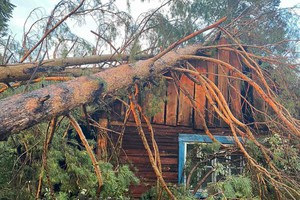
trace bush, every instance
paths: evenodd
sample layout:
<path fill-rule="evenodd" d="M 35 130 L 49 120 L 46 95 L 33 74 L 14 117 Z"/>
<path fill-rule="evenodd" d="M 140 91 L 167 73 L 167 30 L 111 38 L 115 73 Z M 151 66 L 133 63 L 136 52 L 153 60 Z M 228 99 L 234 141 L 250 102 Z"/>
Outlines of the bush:
<path fill-rule="evenodd" d="M 196 199 L 190 192 L 186 190 L 184 186 L 170 185 L 169 184 L 169 188 L 175 197 L 179 200 L 196 200 Z M 141 200 L 154 200 L 158 199 L 160 193 L 160 198 L 161 199 L 165 200 L 169 199 L 169 197 L 166 192 L 167 191 L 162 191 L 161 195 L 160 192 L 161 191 L 161 187 L 158 191 L 157 187 L 152 187 L 152 188 L 141 196 Z"/>
<path fill-rule="evenodd" d="M 91 160 L 82 144 L 77 140 L 73 130 L 68 128 L 68 120 L 62 120 L 58 129 L 54 134 L 47 159 L 47 174 L 44 170 L 40 197 L 43 199 L 52 199 L 49 187 L 51 186 L 57 199 L 96 199 L 96 191 L 98 184 Z M 34 199 L 36 194 L 40 173 L 41 175 L 42 158 L 44 138 L 44 133 L 48 125 L 44 123 L 42 123 L 19 134 L 11 136 L 8 140 L 0 142 L 0 199 Z M 110 198 L 117 199 L 126 199 L 128 195 L 128 191 L 129 185 L 138 183 L 138 179 L 126 165 L 116 168 L 110 163 L 99 163 L 103 178 L 104 184 L 101 193 L 101 198 L 106 199 Z M 91 139 L 90 146 L 94 145 L 95 141 Z M 50 186 L 47 180 L 48 175 L 51 184 Z"/>

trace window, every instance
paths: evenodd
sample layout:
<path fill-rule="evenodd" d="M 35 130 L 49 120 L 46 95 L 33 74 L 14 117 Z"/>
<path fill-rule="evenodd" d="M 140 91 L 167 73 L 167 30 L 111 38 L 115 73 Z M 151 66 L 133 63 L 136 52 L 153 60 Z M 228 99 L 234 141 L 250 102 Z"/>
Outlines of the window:
<path fill-rule="evenodd" d="M 224 178 L 228 175 L 234 175 L 242 173 L 243 168 L 244 164 L 243 156 L 238 153 L 230 153 L 223 151 L 211 155 L 206 151 L 213 146 L 212 141 L 209 137 L 205 135 L 191 134 L 179 134 L 179 155 L 178 178 L 178 182 L 181 184 L 187 184 L 190 189 L 195 193 L 201 196 L 205 196 L 203 193 L 204 189 L 208 186 L 209 183 L 213 183 L 218 181 Z M 233 137 L 227 136 L 214 136 L 218 141 L 224 144 L 234 144 L 234 140 Z"/>

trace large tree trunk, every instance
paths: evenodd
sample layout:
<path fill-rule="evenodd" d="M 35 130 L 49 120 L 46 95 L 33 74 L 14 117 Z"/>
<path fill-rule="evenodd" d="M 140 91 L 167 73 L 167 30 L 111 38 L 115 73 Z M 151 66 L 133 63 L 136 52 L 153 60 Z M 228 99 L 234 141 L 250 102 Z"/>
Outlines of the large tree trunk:
<path fill-rule="evenodd" d="M 75 58 L 71 57 L 55 59 L 47 60 L 42 61 L 41 63 L 37 62 L 33 63 L 26 63 L 6 65 L 0 65 L 0 82 L 4 82 L 6 83 L 10 82 L 28 80 L 34 72 L 34 78 L 37 77 L 44 76 L 48 74 L 52 76 L 54 73 L 64 72 L 66 67 L 71 66 L 102 63 L 105 62 L 121 61 L 128 60 L 131 56 L 123 54 L 121 55 L 116 55 L 108 54 L 106 55 L 95 55 L 83 57 Z M 143 60 L 152 57 L 148 55 L 140 55 L 133 58 L 136 60 Z M 39 65 L 38 69 L 35 68 Z"/>
<path fill-rule="evenodd" d="M 0 116 L 0 140 L 3 140 L 12 133 L 18 132 L 36 124 L 44 120 L 52 118 L 52 117 L 62 115 L 73 108 L 101 97 L 104 92 L 109 93 L 132 84 L 134 80 L 141 79 L 145 79 L 160 72 L 165 69 L 176 64 L 180 59 L 180 55 L 187 54 L 193 55 L 201 45 L 193 45 L 176 51 L 171 51 L 156 61 L 155 62 L 151 59 L 141 61 L 131 64 L 126 64 L 113 68 L 108 69 L 93 75 L 81 77 L 62 83 L 50 86 L 31 92 L 12 96 L 0 101 L 0 107 L 1 111 Z"/>

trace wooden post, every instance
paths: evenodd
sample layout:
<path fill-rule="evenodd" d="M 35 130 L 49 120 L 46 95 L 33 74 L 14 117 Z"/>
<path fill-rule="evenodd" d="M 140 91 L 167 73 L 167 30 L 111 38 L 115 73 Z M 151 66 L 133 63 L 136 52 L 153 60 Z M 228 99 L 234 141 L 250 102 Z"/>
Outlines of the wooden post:
<path fill-rule="evenodd" d="M 97 128 L 97 151 L 96 149 L 97 160 L 106 161 L 107 161 L 107 155 L 108 157 L 107 150 L 107 132 L 106 127 L 107 129 L 108 122 L 107 118 L 100 118 L 98 123 L 100 127 Z M 106 129 L 104 129 L 100 128 L 102 127 Z"/>

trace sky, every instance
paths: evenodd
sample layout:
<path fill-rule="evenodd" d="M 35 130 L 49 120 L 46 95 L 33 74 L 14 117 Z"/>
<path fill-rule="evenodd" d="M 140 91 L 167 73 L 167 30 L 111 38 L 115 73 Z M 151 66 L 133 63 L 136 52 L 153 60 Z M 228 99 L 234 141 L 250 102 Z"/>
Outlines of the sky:
<path fill-rule="evenodd" d="M 22 39 L 23 29 L 24 23 L 27 17 L 34 8 L 40 7 L 43 13 L 44 14 L 49 15 L 54 7 L 60 0 L 11 0 L 10 2 L 16 6 L 13 11 L 12 18 L 10 19 L 9 26 L 17 41 L 21 41 Z M 83 38 L 92 43 L 94 42 L 95 36 L 89 31 L 94 30 L 95 32 L 95 25 L 92 23 L 88 23 L 80 27 L 73 21 L 73 22 L 69 20 L 67 22 L 73 32 L 77 34 L 78 36 Z M 134 0 L 132 4 L 131 11 L 132 16 L 137 17 L 142 13 L 146 12 L 152 9 L 159 7 L 163 1 L 159 2 L 156 0 L 152 0 L 152 2 L 146 0 L 142 4 L 141 0 Z M 117 0 L 117 4 L 118 8 L 127 8 L 126 0 Z M 85 21 L 94 21 L 88 19 Z M 29 25 L 30 27 L 30 22 Z"/>
<path fill-rule="evenodd" d="M 42 7 L 41 11 L 46 15 L 51 13 L 51 11 L 54 7 L 60 0 L 10 0 L 16 6 L 13 12 L 13 17 L 9 23 L 9 27 L 13 33 L 17 41 L 21 41 L 22 37 L 23 30 L 23 26 L 26 19 L 30 12 L 35 8 Z M 88 41 L 93 43 L 95 36 L 89 31 L 94 29 L 94 23 L 88 23 L 81 27 L 80 27 L 73 21 L 67 20 L 68 24 L 74 33 Z M 131 6 L 131 10 L 132 16 L 136 17 L 140 14 L 149 10 L 157 7 L 161 4 L 156 0 L 147 1 L 147 0 L 142 3 L 141 0 L 134 0 Z M 291 7 L 297 4 L 300 4 L 300 0 L 282 0 L 280 7 Z M 117 4 L 119 8 L 126 8 L 126 0 L 117 0 Z M 93 21 L 88 19 L 85 21 Z"/>

